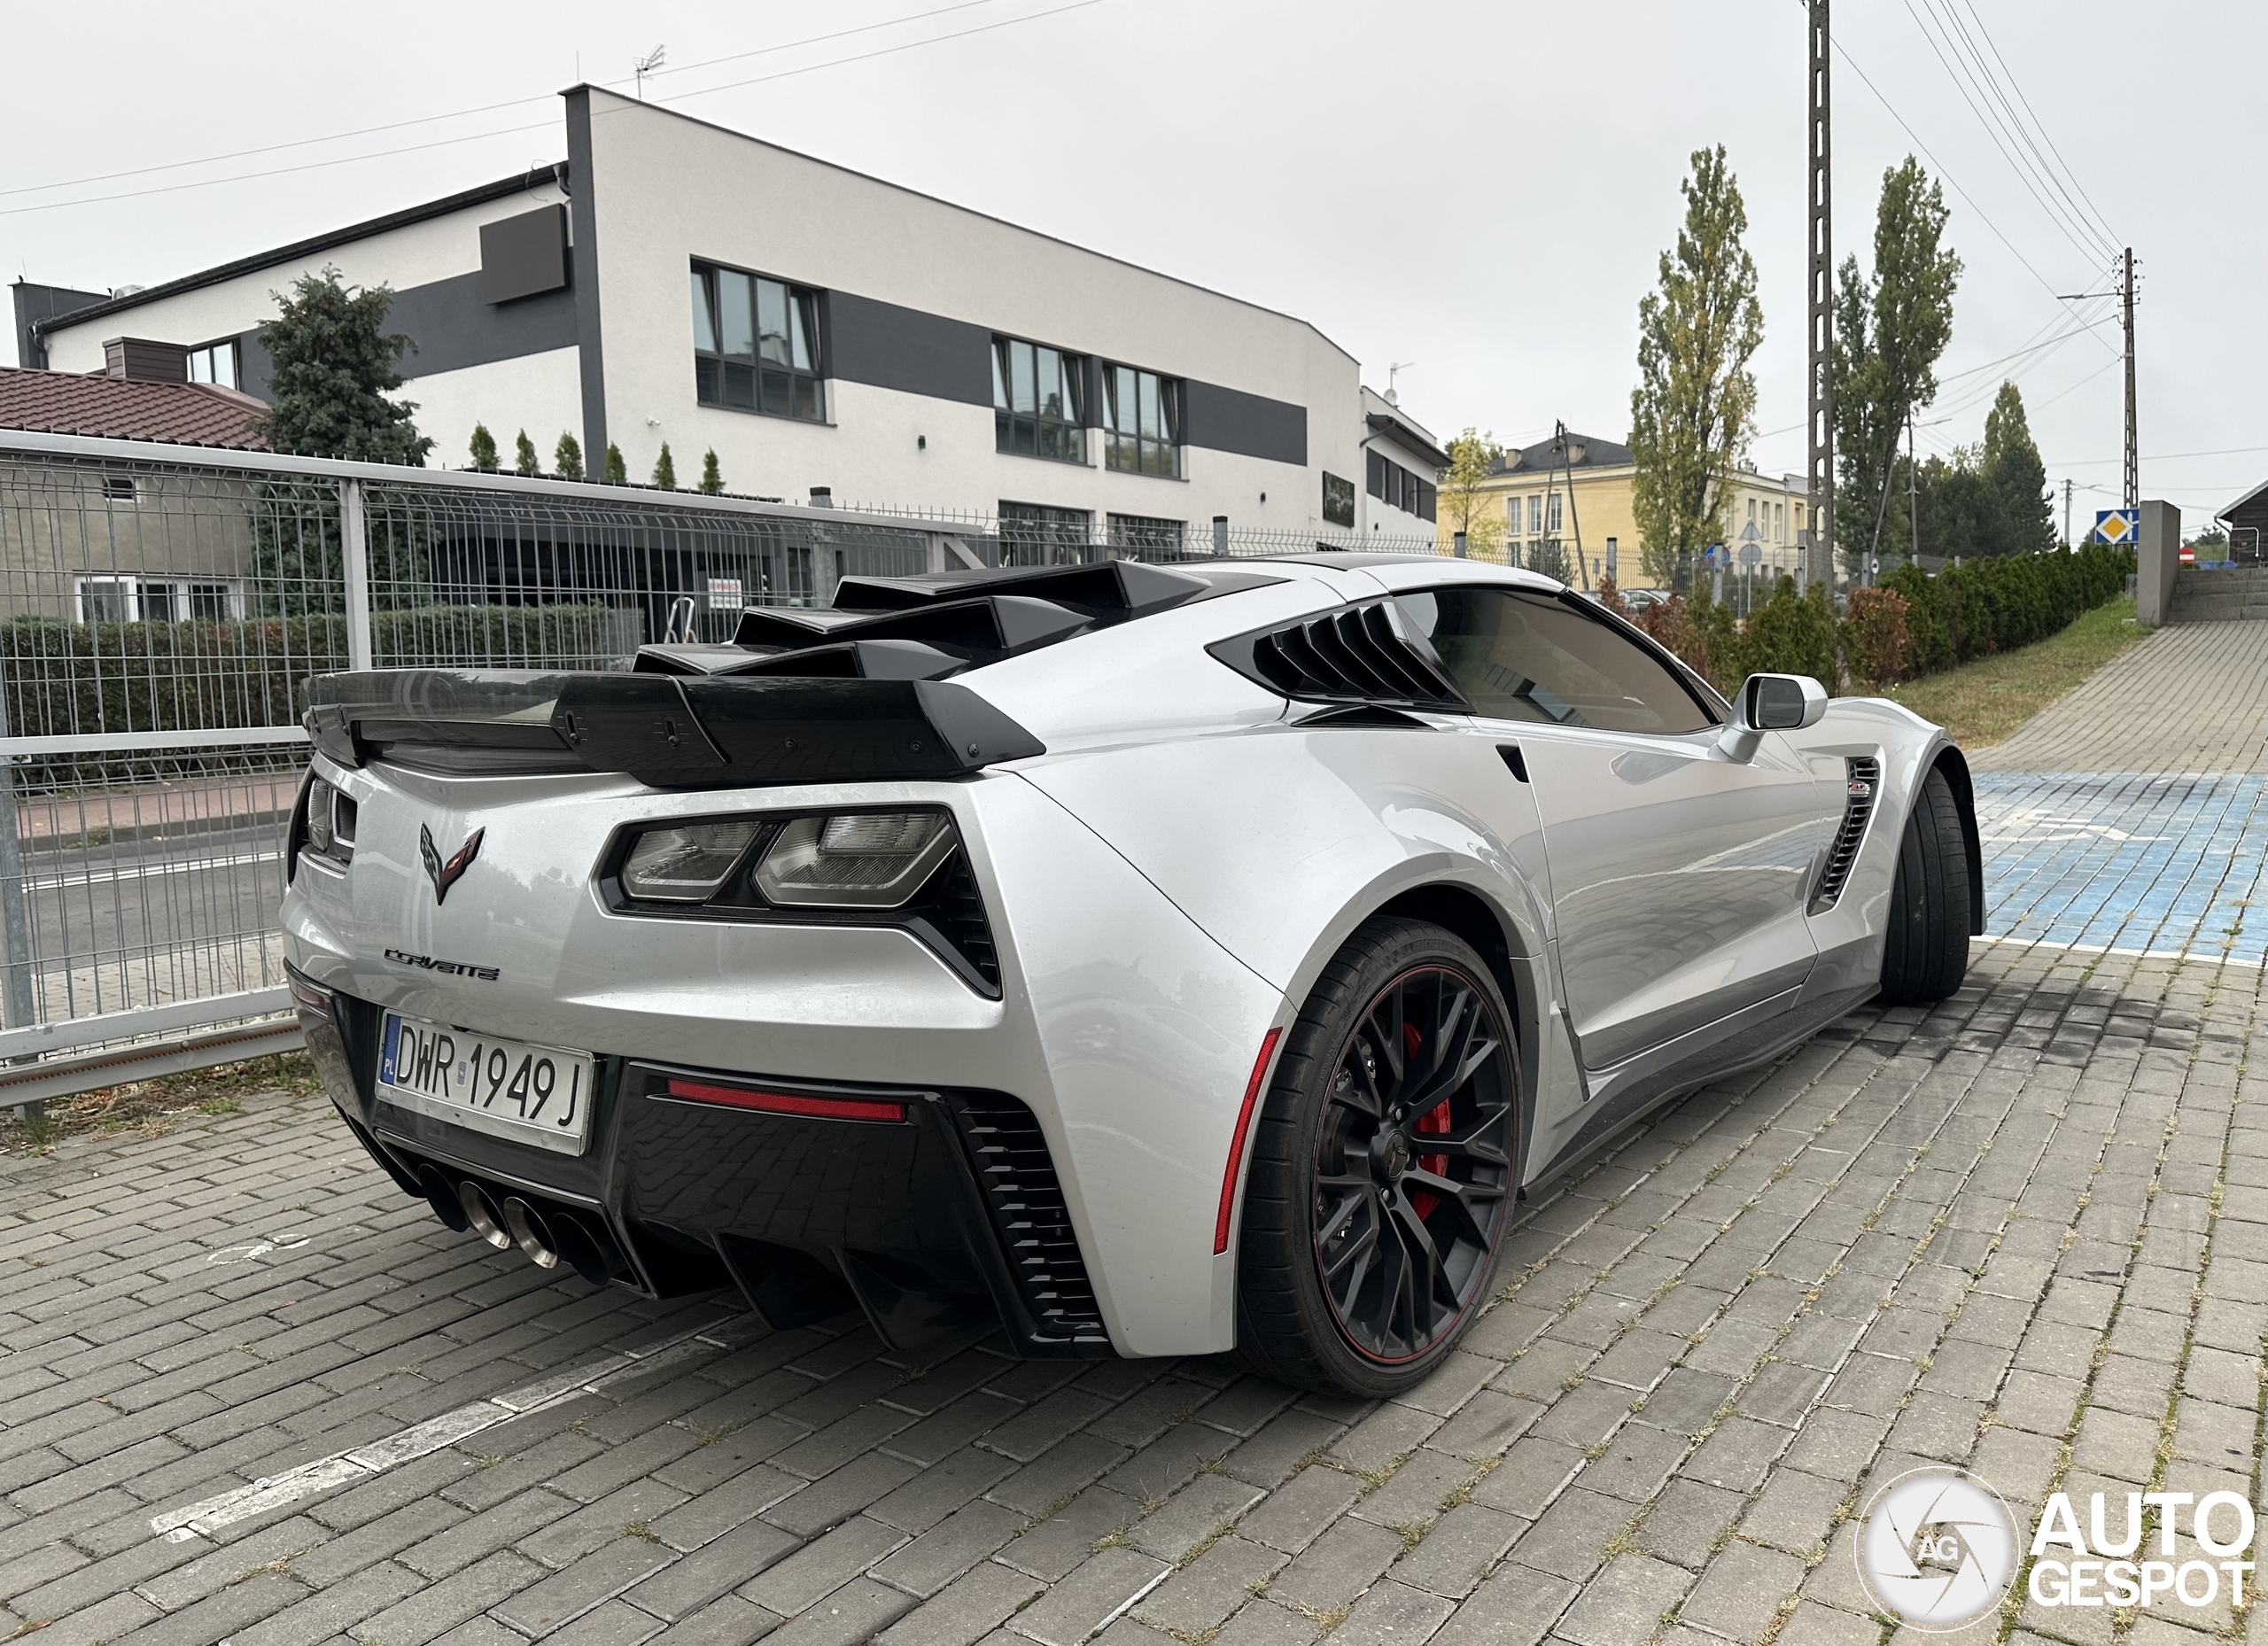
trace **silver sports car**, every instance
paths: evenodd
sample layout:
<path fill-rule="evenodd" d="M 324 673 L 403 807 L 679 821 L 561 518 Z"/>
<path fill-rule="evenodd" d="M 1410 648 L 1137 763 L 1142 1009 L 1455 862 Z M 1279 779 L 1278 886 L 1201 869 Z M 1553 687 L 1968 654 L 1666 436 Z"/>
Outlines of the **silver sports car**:
<path fill-rule="evenodd" d="M 1984 902 L 1968 768 L 1943 733 L 1886 700 L 1830 700 L 1809 678 L 1755 675 L 1730 704 L 1638 631 L 1544 578 L 1460 561 L 1323 554 L 1270 561 L 1100 564 L 843 581 L 831 609 L 750 609 L 731 645 L 648 647 L 629 672 L 376 672 L 317 679 L 307 720 L 317 752 L 293 822 L 284 913 L 293 990 L 333 1100 L 378 1165 L 452 1226 L 591 1279 L 664 1295 L 735 1285 L 775 1326 L 858 1310 L 895 1347 L 993 1327 L 1027 1355 L 1239 1354 L 1285 1381 L 1370 1396 L 1405 1389 L 1446 1355 L 1487 1293 L 1511 1203 L 1682 1091 L 1773 1058 L 1870 996 L 1922 1003 L 1957 988 Z"/>

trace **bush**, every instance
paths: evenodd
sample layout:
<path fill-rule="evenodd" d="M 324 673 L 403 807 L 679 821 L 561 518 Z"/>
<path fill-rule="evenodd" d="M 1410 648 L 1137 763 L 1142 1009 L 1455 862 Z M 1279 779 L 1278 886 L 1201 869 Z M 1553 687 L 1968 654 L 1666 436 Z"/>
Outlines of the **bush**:
<path fill-rule="evenodd" d="M 1846 666 L 1854 681 L 1876 689 L 1905 678 L 1910 641 L 1907 625 L 1908 601 L 1895 588 L 1857 588 L 1849 593 L 1840 641 Z"/>
<path fill-rule="evenodd" d="M 5 687 L 10 734 L 22 736 L 135 731 L 187 731 L 292 724 L 305 708 L 304 683 L 310 675 L 346 669 L 349 653 L 345 617 L 321 613 L 222 621 L 75 624 L 27 617 L 0 623 L 0 684 Z M 432 605 L 377 612 L 372 616 L 373 660 L 379 666 L 598 666 L 613 650 L 611 610 L 600 603 L 576 603 L 524 607 Z"/>
<path fill-rule="evenodd" d="M 2019 554 L 1980 559 L 1932 576 L 1912 565 L 1899 566 L 1883 579 L 1880 588 L 1851 590 L 1841 624 L 1833 618 L 1823 586 L 1798 596 L 1790 578 L 1782 576 L 1771 599 L 1742 625 L 1703 590 L 1644 608 L 1634 618 L 1640 626 L 1728 695 L 1749 672 L 1807 673 L 1834 690 L 1842 674 L 1872 687 L 1942 671 L 1987 655 L 2045 640 L 2119 594 L 2134 564 L 2131 551 L 2092 544 L 2075 553 Z"/>

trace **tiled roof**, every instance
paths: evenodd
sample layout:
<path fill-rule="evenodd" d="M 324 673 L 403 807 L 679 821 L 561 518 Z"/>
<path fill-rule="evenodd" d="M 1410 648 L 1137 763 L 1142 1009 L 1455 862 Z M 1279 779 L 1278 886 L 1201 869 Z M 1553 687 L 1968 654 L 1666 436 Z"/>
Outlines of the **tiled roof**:
<path fill-rule="evenodd" d="M 251 424 L 268 410 L 265 402 L 233 389 L 208 384 L 150 382 L 48 370 L 0 368 L 0 428 L 250 450 L 267 448 Z"/>
<path fill-rule="evenodd" d="M 1572 468 L 1578 470 L 1627 465 L 1635 461 L 1631 448 L 1626 445 L 1569 431 L 1565 438 L 1573 456 Z M 1527 447 L 1506 452 L 1497 466 L 1497 473 L 1528 471 L 1541 473 L 1565 462 L 1555 440 L 1547 440 Z"/>

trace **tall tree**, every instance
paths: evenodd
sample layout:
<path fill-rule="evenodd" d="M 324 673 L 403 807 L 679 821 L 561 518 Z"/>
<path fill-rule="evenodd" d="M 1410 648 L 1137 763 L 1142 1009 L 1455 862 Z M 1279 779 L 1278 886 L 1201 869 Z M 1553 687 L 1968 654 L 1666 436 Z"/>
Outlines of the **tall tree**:
<path fill-rule="evenodd" d="M 470 465 L 477 472 L 495 472 L 499 465 L 498 449 L 493 438 L 484 423 L 476 422 L 469 445 Z"/>
<path fill-rule="evenodd" d="M 347 287 L 336 268 L 326 266 L 319 275 L 302 275 L 287 295 L 277 293 L 278 316 L 258 326 L 259 339 L 270 359 L 270 410 L 257 426 L 273 450 L 296 454 L 421 466 L 434 441 L 419 434 L 410 418 L 416 406 L 385 398 L 404 383 L 399 366 L 411 339 L 384 329 L 392 294 L 388 287 Z"/>
<path fill-rule="evenodd" d="M 1464 533 L 1469 556 L 1494 560 L 1501 555 L 1505 523 L 1503 514 L 1491 507 L 1493 501 L 1485 489 L 1502 455 L 1502 447 L 1488 436 L 1469 426 L 1449 444 L 1449 465 L 1442 471 L 1436 500 L 1437 512 L 1452 532 Z"/>
<path fill-rule="evenodd" d="M 2030 432 L 2021 393 L 2013 381 L 2004 381 L 1986 417 L 1981 469 L 1995 497 L 2001 553 L 2043 553 L 2056 546 L 2057 536 L 2043 462 Z"/>
<path fill-rule="evenodd" d="M 1658 583 L 1668 585 L 1689 574 L 1701 549 L 1721 539 L 1729 479 L 1753 432 L 1756 384 L 1748 365 L 1763 338 L 1755 261 L 1742 242 L 1748 223 L 1743 198 L 1721 144 L 1691 155 L 1691 173 L 1681 185 L 1687 210 L 1674 248 L 1658 259 L 1658 290 L 1642 299 L 1639 308 L 1639 386 L 1632 392 L 1632 445 L 1635 459 L 1634 501 L 1644 570 Z"/>
<path fill-rule="evenodd" d="M 523 427 L 516 438 L 515 473 L 524 477 L 536 477 L 540 471 L 538 454 L 533 443 Z"/>
<path fill-rule="evenodd" d="M 1942 242 L 1949 214 L 1939 184 L 1911 157 L 1885 172 L 1878 202 L 1872 277 L 1862 276 L 1855 259 L 1845 260 L 1838 282 L 1832 367 L 1836 378 L 1837 439 L 1842 472 L 1837 537 L 1855 567 L 1877 540 L 1886 551 L 1909 552 L 1910 532 L 1888 489 L 1908 415 L 1932 403 L 1937 391 L 1936 366 L 1950 339 L 1953 296 L 1962 266 L 1959 256 Z"/>
<path fill-rule="evenodd" d="M 655 486 L 666 489 L 676 489 L 677 483 L 673 460 L 669 445 L 665 440 L 661 446 L 659 455 L 652 471 L 651 483 Z"/>
<path fill-rule="evenodd" d="M 557 477 L 567 480 L 581 480 L 584 477 L 583 455 L 579 443 L 571 431 L 563 431 L 555 449 L 555 473 Z"/>
<path fill-rule="evenodd" d="M 712 447 L 704 454 L 702 475 L 698 488 L 701 493 L 711 495 L 721 495 L 725 490 L 718 456 Z"/>

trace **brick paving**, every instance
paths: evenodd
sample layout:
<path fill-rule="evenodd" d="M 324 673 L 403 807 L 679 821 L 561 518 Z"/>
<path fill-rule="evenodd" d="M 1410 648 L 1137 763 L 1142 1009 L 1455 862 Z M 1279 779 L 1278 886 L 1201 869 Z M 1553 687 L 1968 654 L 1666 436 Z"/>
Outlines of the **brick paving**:
<path fill-rule="evenodd" d="M 1970 754 L 1975 770 L 2053 773 L 2268 773 L 2268 621 L 2184 623 L 2158 630 L 2019 727 L 2003 744 Z"/>
<path fill-rule="evenodd" d="M 0 1174 L 0 1634 L 43 1621 L 42 1644 L 601 1642 L 1804 1642 L 1887 1639 L 1854 1578 L 1846 1516 L 1875 1485 L 1926 1460 L 1971 1466 L 2026 1514 L 2054 1487 L 2260 1491 L 2262 1339 L 2268 1315 L 2268 1005 L 2258 967 L 1992 943 L 1944 1006 L 1854 1013 L 1769 1070 L 1698 1094 L 1522 1211 L 1493 1302 L 1453 1363 L 1408 1399 L 1373 1407 L 1293 1394 L 1220 1362 L 1017 1363 L 978 1343 L 918 1363 L 884 1352 L 860 1324 L 770 1334 L 725 1299 L 656 1304 L 560 1280 L 442 1228 L 371 1170 L 319 1099 L 272 1099 L 153 1137 L 76 1142 Z M 151 1521 L 332 1455 L 376 1444 L 470 1402 L 521 1397 L 548 1377 L 571 1393 L 526 1415 L 210 1531 L 167 1538 Z M 2108 1640 L 2109 1613 L 2039 1614 L 2016 1620 L 2045 1639 Z M 2141 1627 L 2138 1642 L 2202 1639 L 2167 1627 L 2226 1622 L 2226 1609 Z M 651 1369 L 616 1353 L 671 1343 Z"/>

